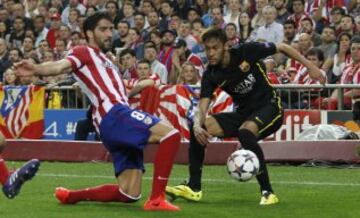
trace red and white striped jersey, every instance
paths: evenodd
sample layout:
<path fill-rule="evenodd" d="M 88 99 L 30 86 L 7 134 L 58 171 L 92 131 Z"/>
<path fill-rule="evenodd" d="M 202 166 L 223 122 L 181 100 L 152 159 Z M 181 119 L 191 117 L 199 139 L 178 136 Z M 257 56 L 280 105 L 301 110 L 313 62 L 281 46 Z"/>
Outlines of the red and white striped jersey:
<path fill-rule="evenodd" d="M 349 64 L 346 66 L 345 67 L 341 77 L 340 82 L 342 84 L 360 84 L 360 64 L 355 65 L 353 64 Z"/>
<path fill-rule="evenodd" d="M 290 15 L 288 18 L 288 20 L 290 20 L 294 21 L 298 32 L 299 32 L 301 27 L 300 26 L 301 19 L 302 20 L 306 18 L 309 18 L 309 15 L 306 13 L 301 14 L 303 15 L 298 16 L 295 14 Z"/>
<path fill-rule="evenodd" d="M 126 85 L 126 89 L 130 90 L 135 86 L 141 81 L 143 80 L 139 79 L 131 79 L 129 80 L 128 80 Z M 147 79 L 150 79 L 154 81 L 154 85 L 157 86 L 159 86 L 161 83 L 160 78 L 158 74 L 154 74 L 150 75 Z"/>
<path fill-rule="evenodd" d="M 200 57 L 192 53 L 191 53 L 187 59 L 187 61 L 193 64 L 198 71 L 200 76 L 202 76 L 205 69 L 205 67 Z"/>
<path fill-rule="evenodd" d="M 309 74 L 309 72 L 307 68 L 303 65 L 299 68 L 299 69 L 294 79 L 294 82 L 292 83 L 299 84 L 309 85 L 312 84 L 320 84 L 320 82 L 311 78 Z M 321 73 L 324 75 L 322 76 L 326 76 L 326 72 L 322 70 L 321 69 Z"/>
<path fill-rule="evenodd" d="M 77 80 L 82 90 L 90 100 L 94 107 L 93 112 L 93 121 L 96 129 L 99 130 L 99 126 L 102 119 L 113 106 L 117 104 L 129 105 L 125 87 L 117 69 L 107 57 L 98 49 L 86 46 L 78 46 L 69 51 L 67 58 L 71 63 L 75 79 Z"/>
<path fill-rule="evenodd" d="M 324 7 L 323 8 L 321 13 L 322 15 L 322 17 L 326 18 L 328 22 L 330 19 L 330 13 L 333 8 L 337 6 L 339 7 L 343 7 L 345 10 L 346 5 L 344 0 L 327 0 Z M 320 3 L 321 0 L 315 0 L 311 3 L 308 2 L 310 1 L 306 1 L 305 6 L 305 8 L 306 12 L 312 16 L 315 14 L 319 7 Z"/>

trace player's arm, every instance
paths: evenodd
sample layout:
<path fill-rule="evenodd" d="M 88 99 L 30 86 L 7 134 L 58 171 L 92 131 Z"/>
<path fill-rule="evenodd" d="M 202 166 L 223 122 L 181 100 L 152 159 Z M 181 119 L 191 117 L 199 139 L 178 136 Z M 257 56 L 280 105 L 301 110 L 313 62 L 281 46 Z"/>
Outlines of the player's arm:
<path fill-rule="evenodd" d="M 39 64 L 35 64 L 33 63 L 29 60 L 23 60 L 14 64 L 14 70 L 17 76 L 33 76 L 31 75 L 40 76 L 54 76 L 65 73 L 70 73 L 72 70 L 72 66 L 70 61 L 66 59 L 63 59 L 58 61 L 52 62 L 47 62 Z"/>
<path fill-rule="evenodd" d="M 147 87 L 152 86 L 156 85 L 155 84 L 155 81 L 151 79 L 147 79 L 140 81 L 138 84 L 133 87 L 129 93 L 128 97 L 130 98 L 141 92 L 141 91 Z"/>
<path fill-rule="evenodd" d="M 198 105 L 198 108 L 195 114 L 194 121 L 194 127 L 193 125 L 194 134 L 196 138 L 200 144 L 205 145 L 209 143 L 209 141 L 208 139 L 212 137 L 203 127 L 205 122 L 206 116 L 208 112 L 209 107 L 211 102 L 211 99 L 209 98 L 201 98 Z"/>
<path fill-rule="evenodd" d="M 276 46 L 277 51 L 283 53 L 289 57 L 294 59 L 303 64 L 309 70 L 309 74 L 312 79 L 318 80 L 321 84 L 325 84 L 326 82 L 326 78 L 321 72 L 319 68 L 317 67 L 303 56 L 300 53 L 290 46 L 284 43 L 277 43 Z"/>

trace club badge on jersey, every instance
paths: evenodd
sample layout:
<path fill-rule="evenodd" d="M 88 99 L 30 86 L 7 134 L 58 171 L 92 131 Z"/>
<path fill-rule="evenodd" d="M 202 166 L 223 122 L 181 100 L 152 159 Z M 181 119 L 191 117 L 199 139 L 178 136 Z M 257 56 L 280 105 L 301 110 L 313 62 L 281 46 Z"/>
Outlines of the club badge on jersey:
<path fill-rule="evenodd" d="M 250 70 L 250 65 L 245 59 L 239 66 L 239 68 L 242 70 L 240 71 L 247 72 Z"/>

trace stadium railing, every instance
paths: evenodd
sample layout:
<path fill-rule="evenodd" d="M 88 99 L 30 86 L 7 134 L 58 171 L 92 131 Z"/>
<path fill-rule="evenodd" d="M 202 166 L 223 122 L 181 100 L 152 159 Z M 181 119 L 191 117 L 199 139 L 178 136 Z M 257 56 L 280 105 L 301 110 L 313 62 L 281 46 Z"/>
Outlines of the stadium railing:
<path fill-rule="evenodd" d="M 329 97 L 334 90 L 338 91 L 337 105 L 336 110 L 350 110 L 352 106 L 348 104 L 344 104 L 344 95 L 345 91 L 352 89 L 359 89 L 359 94 L 358 98 L 360 99 L 360 84 L 356 85 L 350 84 L 338 84 L 316 85 L 307 85 L 285 84 L 279 85 L 273 85 L 276 89 L 280 96 L 285 109 L 302 109 L 306 110 L 313 109 L 326 109 L 316 102 L 320 99 Z M 57 87 L 47 88 L 45 89 L 50 97 L 52 92 L 58 92 L 60 96 L 61 100 L 61 109 L 87 108 L 90 101 L 87 98 L 80 90 L 75 88 L 72 86 L 61 86 Z M 195 88 L 199 88 L 198 86 L 194 86 Z"/>

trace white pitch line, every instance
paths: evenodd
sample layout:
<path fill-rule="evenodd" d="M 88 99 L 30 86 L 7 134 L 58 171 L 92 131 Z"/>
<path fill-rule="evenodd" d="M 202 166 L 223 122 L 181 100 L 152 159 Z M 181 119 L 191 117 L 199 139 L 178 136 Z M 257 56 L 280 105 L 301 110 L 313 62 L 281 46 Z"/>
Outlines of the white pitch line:
<path fill-rule="evenodd" d="M 275 184 L 295 185 L 316 186 L 353 186 L 355 187 L 360 186 L 360 183 L 343 183 L 327 182 L 323 182 L 301 181 L 275 181 L 277 180 L 271 182 Z M 47 177 L 71 178 L 80 178 L 99 179 L 114 179 L 114 176 L 89 175 L 64 174 L 39 173 L 38 176 Z M 202 179 L 203 182 L 210 183 L 239 183 L 230 178 L 228 179 Z M 173 177 L 169 180 L 176 181 L 184 181 L 184 178 L 175 178 Z M 148 180 L 152 180 L 152 177 L 143 177 L 143 179 Z M 256 181 L 251 181 L 247 183 L 256 183 Z"/>

